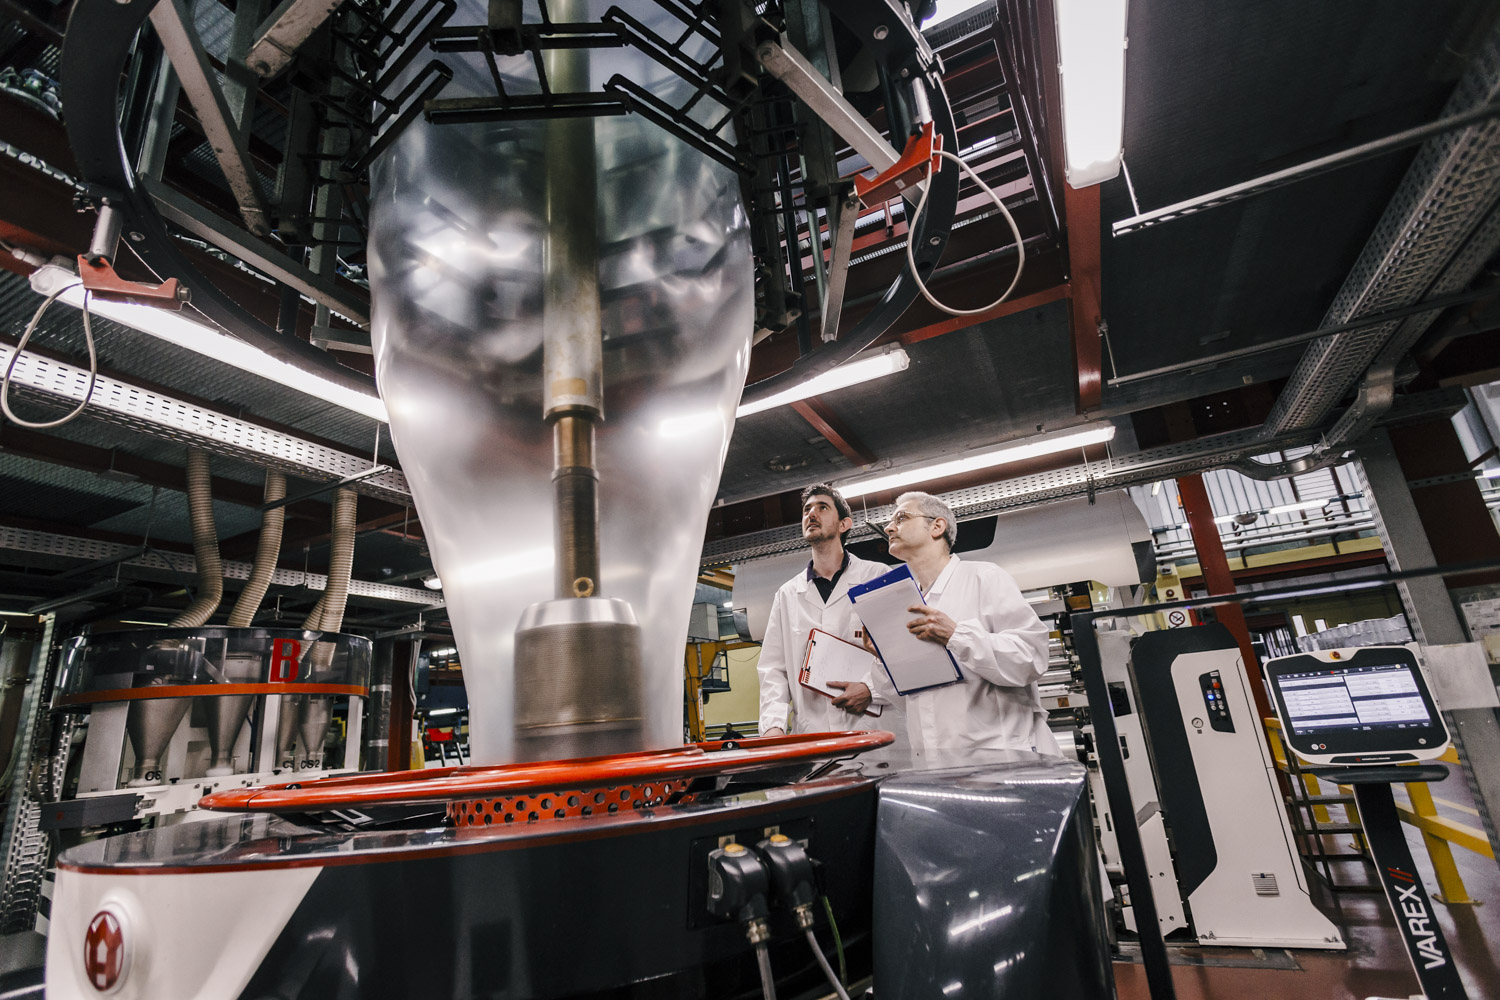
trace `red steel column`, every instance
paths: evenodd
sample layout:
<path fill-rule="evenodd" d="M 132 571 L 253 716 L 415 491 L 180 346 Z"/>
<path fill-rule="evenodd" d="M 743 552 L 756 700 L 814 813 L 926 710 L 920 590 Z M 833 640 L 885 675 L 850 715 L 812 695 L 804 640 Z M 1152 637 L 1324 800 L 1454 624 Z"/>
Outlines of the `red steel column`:
<path fill-rule="evenodd" d="M 1180 501 L 1189 525 L 1203 578 L 1210 596 L 1233 594 L 1236 590 L 1206 489 L 1201 474 L 1177 478 Z M 1250 680 L 1251 692 L 1261 719 L 1274 716 L 1261 677 L 1258 660 L 1251 645 L 1250 635 L 1242 607 L 1236 603 L 1213 608 L 1218 621 L 1226 626 L 1239 644 Z"/>

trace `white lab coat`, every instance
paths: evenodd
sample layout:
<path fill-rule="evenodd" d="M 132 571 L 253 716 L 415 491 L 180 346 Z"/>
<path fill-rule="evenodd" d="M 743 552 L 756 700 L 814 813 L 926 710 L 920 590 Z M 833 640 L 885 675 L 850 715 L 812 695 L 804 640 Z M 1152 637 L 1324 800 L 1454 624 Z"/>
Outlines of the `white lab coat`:
<path fill-rule="evenodd" d="M 900 697 L 879 662 L 866 681 L 878 701 L 904 704 L 908 734 L 913 750 L 996 748 L 1031 750 L 1060 756 L 1061 752 L 1046 723 L 1047 715 L 1038 695 L 1037 682 L 1048 667 L 1048 632 L 1009 574 L 990 562 L 964 561 L 954 554 L 925 595 L 926 604 L 952 617 L 958 625 L 946 646 L 961 668 L 962 682 Z"/>
<path fill-rule="evenodd" d="M 848 563 L 826 603 L 803 569 L 779 588 L 772 602 L 758 663 L 760 682 L 760 732 L 776 726 L 790 732 L 825 732 L 880 728 L 876 719 L 834 708 L 830 697 L 803 687 L 796 679 L 804 661 L 809 633 L 814 627 L 852 642 L 861 624 L 847 595 L 851 586 L 873 579 L 892 569 L 886 565 L 863 560 L 850 554 Z M 788 726 L 789 711 L 792 716 L 792 726 Z"/>

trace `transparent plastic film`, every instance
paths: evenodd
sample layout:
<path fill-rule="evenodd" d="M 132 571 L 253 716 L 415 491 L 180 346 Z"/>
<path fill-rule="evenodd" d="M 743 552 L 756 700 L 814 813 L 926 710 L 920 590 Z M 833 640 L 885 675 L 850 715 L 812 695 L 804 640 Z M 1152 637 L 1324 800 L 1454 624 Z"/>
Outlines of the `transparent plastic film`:
<path fill-rule="evenodd" d="M 636 115 L 440 125 L 417 119 L 373 166 L 370 259 L 375 364 L 394 439 L 442 585 L 468 686 L 472 758 L 481 763 L 615 749 L 657 748 L 682 742 L 683 649 L 707 514 L 715 494 L 748 362 L 753 312 L 753 268 L 739 183 L 734 174 Z M 596 92 L 617 73 L 678 104 L 692 88 L 634 49 L 550 51 L 545 61 L 558 91 L 584 85 Z M 443 55 L 455 75 L 442 97 L 494 97 L 496 86 L 482 55 Z M 496 62 L 508 94 L 540 92 L 531 57 L 501 57 Z M 675 41 L 683 26 L 651 2 L 617 5 Z M 598 20 L 611 4 L 551 2 L 554 21 Z M 616 733 L 612 742 L 531 741 L 527 733 L 585 733 L 592 727 Z M 449 23 L 481 24 L 488 7 L 469 0 Z M 707 56 L 708 41 L 694 34 L 680 43 L 690 55 Z"/>

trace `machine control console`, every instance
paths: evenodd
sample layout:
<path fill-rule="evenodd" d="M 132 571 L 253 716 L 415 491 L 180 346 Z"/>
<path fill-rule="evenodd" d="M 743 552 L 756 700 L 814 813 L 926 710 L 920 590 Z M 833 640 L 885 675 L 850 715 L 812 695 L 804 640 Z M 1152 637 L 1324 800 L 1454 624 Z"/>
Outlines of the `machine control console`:
<path fill-rule="evenodd" d="M 1353 765 L 1430 760 L 1442 755 L 1449 744 L 1449 735 L 1414 652 L 1403 646 L 1374 646 L 1318 651 L 1266 660 L 1264 671 L 1287 745 L 1307 763 Z"/>
<path fill-rule="evenodd" d="M 1220 671 L 1216 670 L 1199 675 L 1199 679 L 1209 724 L 1214 730 L 1224 732 L 1235 732 L 1233 721 L 1228 709 Z"/>

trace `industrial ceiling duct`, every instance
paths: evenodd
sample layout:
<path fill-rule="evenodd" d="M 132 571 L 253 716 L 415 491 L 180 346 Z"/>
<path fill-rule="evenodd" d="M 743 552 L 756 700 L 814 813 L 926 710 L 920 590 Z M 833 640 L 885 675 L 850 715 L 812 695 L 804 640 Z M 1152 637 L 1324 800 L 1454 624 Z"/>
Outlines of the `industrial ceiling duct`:
<path fill-rule="evenodd" d="M 702 538 L 744 381 L 753 324 L 753 275 L 748 226 L 735 173 L 635 114 L 594 118 L 436 124 L 418 118 L 372 167 L 370 266 L 376 367 L 394 438 L 437 565 L 465 669 L 475 763 L 681 743 L 681 653 Z M 574 89 L 598 90 L 617 75 L 680 105 L 692 89 L 634 47 L 549 52 L 545 68 Z M 481 52 L 448 60 L 456 72 L 444 97 L 494 98 L 496 83 Z M 525 54 L 495 58 L 507 94 L 536 95 L 536 67 Z M 549 4 L 555 21 L 597 21 L 610 3 Z M 672 22 L 655 3 L 621 4 L 654 31 Z M 486 4 L 466 0 L 454 22 L 485 22 Z M 683 55 L 707 57 L 706 40 L 689 34 Z M 527 723 L 527 746 L 517 747 L 517 715 Z"/>

